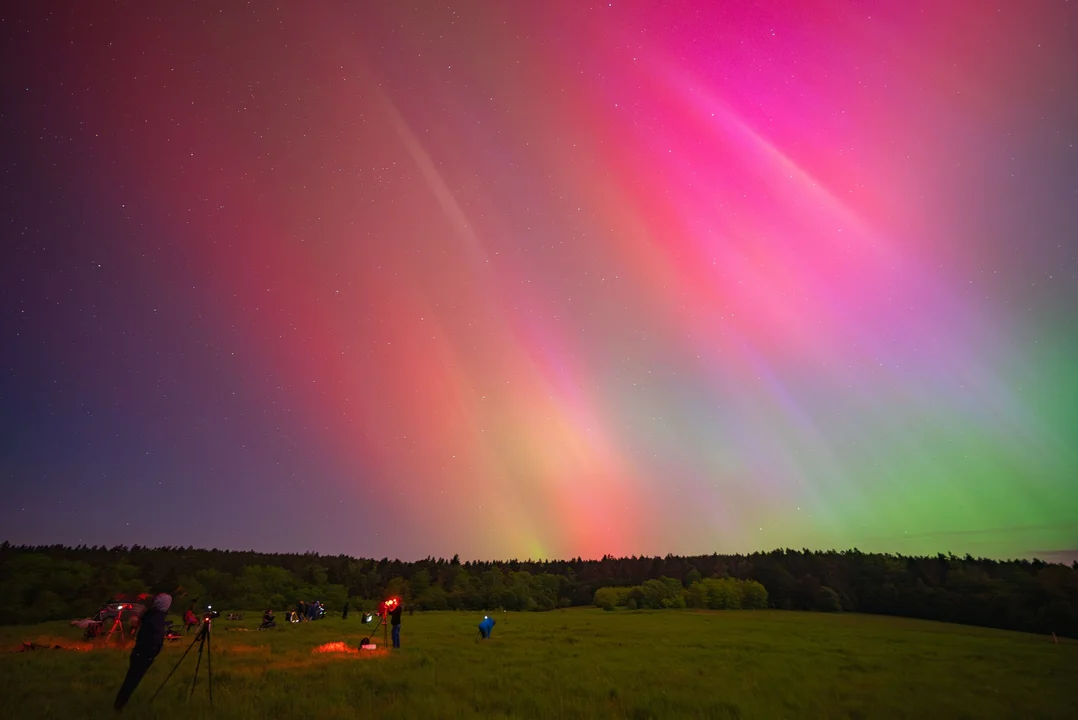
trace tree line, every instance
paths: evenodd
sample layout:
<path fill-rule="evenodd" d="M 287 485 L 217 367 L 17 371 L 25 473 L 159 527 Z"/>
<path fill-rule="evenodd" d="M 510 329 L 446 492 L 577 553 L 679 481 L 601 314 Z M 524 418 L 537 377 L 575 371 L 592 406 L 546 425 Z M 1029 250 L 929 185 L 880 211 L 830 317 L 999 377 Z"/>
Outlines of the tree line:
<path fill-rule="evenodd" d="M 753 581 L 763 587 L 766 607 L 782 609 L 875 613 L 1078 637 L 1078 563 L 1068 566 L 1033 560 L 996 560 L 952 555 L 908 556 L 850 551 L 778 550 L 741 555 L 603 557 L 599 559 L 472 561 L 428 557 L 414 562 L 309 553 L 273 554 L 187 547 L 19 546 L 0 543 L 0 622 L 12 625 L 89 615 L 115 594 L 182 590 L 185 599 L 228 609 L 292 608 L 299 600 L 321 600 L 333 612 L 350 599 L 353 607 L 371 607 L 387 595 L 399 595 L 407 605 L 422 610 L 540 610 L 594 604 L 600 588 L 638 588 L 636 607 L 652 607 L 642 588 L 663 600 L 655 580 L 688 603 L 726 607 L 732 590 L 705 583 L 692 594 L 692 588 L 706 580 Z M 755 594 L 748 608 L 761 602 Z"/>

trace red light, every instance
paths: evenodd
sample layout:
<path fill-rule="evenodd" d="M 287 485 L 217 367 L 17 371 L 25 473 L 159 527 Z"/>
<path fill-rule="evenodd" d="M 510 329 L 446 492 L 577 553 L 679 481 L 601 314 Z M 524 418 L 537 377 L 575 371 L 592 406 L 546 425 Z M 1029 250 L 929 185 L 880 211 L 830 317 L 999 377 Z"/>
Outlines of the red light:
<path fill-rule="evenodd" d="M 359 650 L 348 646 L 343 642 L 337 641 L 323 644 L 314 648 L 313 652 L 320 653 L 349 653 L 354 654 L 359 652 Z"/>

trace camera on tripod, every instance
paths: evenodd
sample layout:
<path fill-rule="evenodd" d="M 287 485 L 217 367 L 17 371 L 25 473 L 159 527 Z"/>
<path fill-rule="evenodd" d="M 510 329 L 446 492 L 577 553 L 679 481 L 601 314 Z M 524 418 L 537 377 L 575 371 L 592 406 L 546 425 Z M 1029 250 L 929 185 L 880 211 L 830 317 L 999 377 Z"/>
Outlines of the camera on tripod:
<path fill-rule="evenodd" d="M 188 698 L 193 696 L 203 656 L 203 652 L 205 648 L 207 661 L 206 674 L 208 682 L 210 706 L 213 706 L 212 652 L 211 645 L 211 621 L 220 616 L 219 612 L 213 609 L 211 605 L 207 605 L 205 610 L 202 614 L 202 622 L 192 642 L 188 647 L 153 695 L 150 700 L 151 704 L 197 642 L 198 646 L 198 659 L 196 663 L 190 691 Z"/>

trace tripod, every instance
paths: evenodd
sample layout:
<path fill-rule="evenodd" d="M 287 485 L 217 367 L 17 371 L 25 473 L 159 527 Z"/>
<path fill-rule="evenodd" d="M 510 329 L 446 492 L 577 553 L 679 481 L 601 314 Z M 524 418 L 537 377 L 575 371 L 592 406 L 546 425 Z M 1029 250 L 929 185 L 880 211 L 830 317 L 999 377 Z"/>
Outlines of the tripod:
<path fill-rule="evenodd" d="M 370 635 L 367 639 L 375 635 L 379 627 L 383 627 L 383 647 L 388 646 L 388 633 L 387 614 L 376 615 L 379 619 L 374 628 L 370 633 Z"/>
<path fill-rule="evenodd" d="M 168 681 L 179 667 L 196 642 L 199 643 L 198 656 L 188 699 L 193 698 L 204 647 L 206 651 L 207 663 L 207 672 L 210 706 L 213 707 L 212 680 L 212 660 L 211 629 L 211 617 L 205 617 L 194 639 L 149 701 L 152 703 Z"/>
<path fill-rule="evenodd" d="M 113 634 L 119 631 L 120 637 L 120 643 L 122 648 L 127 638 L 122 622 L 124 611 L 128 606 L 120 605 L 117 610 L 117 613 L 110 628 L 103 638 L 102 644 L 107 645 Z"/>

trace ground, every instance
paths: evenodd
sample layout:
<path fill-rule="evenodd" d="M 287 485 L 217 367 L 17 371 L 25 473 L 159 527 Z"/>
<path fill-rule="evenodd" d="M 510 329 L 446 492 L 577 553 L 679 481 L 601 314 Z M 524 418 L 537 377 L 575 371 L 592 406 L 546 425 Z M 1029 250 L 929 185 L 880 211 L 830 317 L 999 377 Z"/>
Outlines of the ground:
<path fill-rule="evenodd" d="M 198 649 L 197 642 L 151 706 L 150 699 L 192 643 L 193 635 L 167 645 L 132 699 L 125 716 L 139 718 L 357 718 L 603 718 L 1072 718 L 1074 677 L 1078 677 L 1078 642 L 1034 635 L 877 616 L 760 611 L 602 611 L 588 608 L 539 613 L 498 613 L 492 639 L 480 642 L 477 627 L 483 613 L 420 613 L 404 616 L 401 651 L 384 650 L 381 631 L 376 634 L 377 651 L 354 651 L 371 626 L 360 624 L 358 614 L 257 632 L 260 613 L 246 612 L 242 621 L 215 620 L 210 637 L 214 708 L 210 709 L 207 658 L 203 657 L 198 684 L 190 696 Z M 0 649 L 18 651 L 24 641 L 65 648 L 0 653 L 0 690 L 5 716 L 15 718 L 85 718 L 114 716 L 110 705 L 127 667 L 127 651 L 78 643 L 81 632 L 65 623 L 0 627 Z"/>

